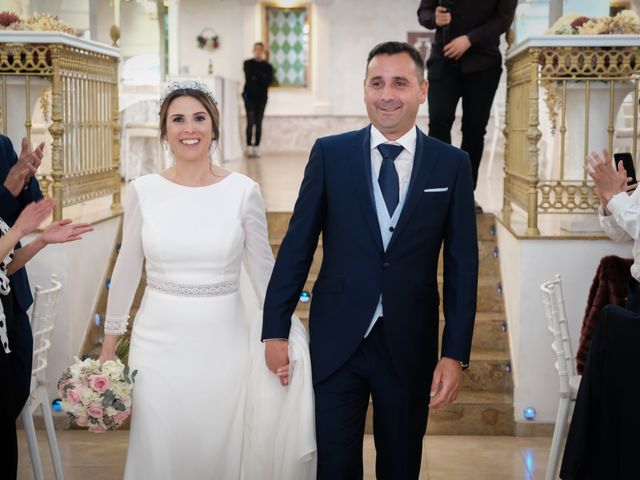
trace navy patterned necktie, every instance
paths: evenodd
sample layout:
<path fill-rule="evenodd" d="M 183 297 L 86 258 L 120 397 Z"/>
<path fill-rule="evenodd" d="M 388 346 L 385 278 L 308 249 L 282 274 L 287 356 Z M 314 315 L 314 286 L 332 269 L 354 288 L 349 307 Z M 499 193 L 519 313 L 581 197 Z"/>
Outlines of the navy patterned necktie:
<path fill-rule="evenodd" d="M 395 160 L 404 149 L 401 145 L 381 144 L 377 147 L 383 158 L 379 175 L 378 182 L 390 216 L 392 216 L 399 202 L 399 178 L 394 163 Z"/>

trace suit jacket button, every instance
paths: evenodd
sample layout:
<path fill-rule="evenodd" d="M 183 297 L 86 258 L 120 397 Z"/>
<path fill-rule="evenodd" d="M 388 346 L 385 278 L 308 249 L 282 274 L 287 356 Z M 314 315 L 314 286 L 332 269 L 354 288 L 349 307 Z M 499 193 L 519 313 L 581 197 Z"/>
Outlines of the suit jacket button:
<path fill-rule="evenodd" d="M 382 265 L 384 269 L 386 269 L 390 267 L 390 263 L 388 262 L 384 262 L 386 263 L 382 263 L 384 264 Z"/>

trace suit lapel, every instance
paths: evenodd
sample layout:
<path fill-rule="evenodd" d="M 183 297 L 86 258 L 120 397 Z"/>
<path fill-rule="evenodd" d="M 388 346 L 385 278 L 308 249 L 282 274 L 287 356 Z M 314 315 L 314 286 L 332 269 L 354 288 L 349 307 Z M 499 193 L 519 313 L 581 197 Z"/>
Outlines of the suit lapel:
<path fill-rule="evenodd" d="M 375 202 L 372 181 L 370 143 L 370 127 L 365 127 L 356 138 L 351 147 L 352 151 L 351 157 L 349 163 L 351 167 L 355 186 L 357 194 L 365 220 L 376 244 L 381 252 L 383 251 L 383 246 L 377 214 L 375 208 Z"/>
<path fill-rule="evenodd" d="M 428 138 L 416 127 L 417 131 L 416 140 L 416 147 L 411 177 L 404 205 L 394 232 L 387 248 L 388 253 L 402 232 L 416 206 L 421 198 L 422 192 L 421 188 L 416 188 L 417 178 L 427 178 L 431 171 L 435 165 L 435 158 L 432 152 L 427 148 Z"/>

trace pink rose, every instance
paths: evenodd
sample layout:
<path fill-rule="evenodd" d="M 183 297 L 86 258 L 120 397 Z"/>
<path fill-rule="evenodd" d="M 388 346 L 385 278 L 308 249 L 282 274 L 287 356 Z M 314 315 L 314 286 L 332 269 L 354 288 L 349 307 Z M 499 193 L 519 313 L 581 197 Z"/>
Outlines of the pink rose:
<path fill-rule="evenodd" d="M 81 416 L 77 416 L 75 419 L 76 424 L 79 426 L 84 427 L 88 425 L 89 421 L 88 417 L 83 415 Z"/>
<path fill-rule="evenodd" d="M 109 387 L 109 380 L 107 376 L 103 375 L 91 375 L 89 381 L 89 386 L 95 391 L 100 394 L 104 393 Z"/>
<path fill-rule="evenodd" d="M 70 403 L 75 404 L 80 403 L 81 399 L 81 398 L 77 390 L 72 388 L 67 390 L 67 399 Z"/>
<path fill-rule="evenodd" d="M 115 422 L 119 425 L 120 425 L 129 417 L 130 413 L 130 409 L 128 409 L 122 412 L 118 412 L 114 417 Z"/>
<path fill-rule="evenodd" d="M 88 431 L 95 433 L 102 433 L 106 432 L 106 428 L 103 427 L 99 425 L 93 425 L 89 427 Z"/>
<path fill-rule="evenodd" d="M 87 412 L 90 417 L 97 418 L 102 418 L 103 414 L 103 407 L 97 404 L 93 404 L 88 407 Z"/>

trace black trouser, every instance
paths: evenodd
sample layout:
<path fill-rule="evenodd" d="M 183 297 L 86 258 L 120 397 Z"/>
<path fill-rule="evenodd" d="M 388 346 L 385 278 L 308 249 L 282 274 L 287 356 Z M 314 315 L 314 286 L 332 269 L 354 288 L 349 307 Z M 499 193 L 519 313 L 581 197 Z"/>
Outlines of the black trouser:
<path fill-rule="evenodd" d="M 12 297 L 13 309 L 13 314 L 8 323 L 8 327 L 7 331 L 10 344 L 11 354 L 8 356 L 10 369 L 14 382 L 14 397 L 15 401 L 14 412 L 14 418 L 18 417 L 28 398 L 30 393 L 33 350 L 33 339 L 30 321 L 26 312 L 21 310 L 18 303 L 14 297 Z"/>
<path fill-rule="evenodd" d="M 11 373 L 9 362 L 9 358 L 13 353 L 6 354 L 3 347 L 0 346 L 0 443 L 2 451 L 0 466 L 0 478 L 15 479 L 17 475 L 17 462 L 18 452 L 16 432 L 16 424 L 14 390 L 14 382 Z M 0 295 L 5 316 L 5 321 L 11 322 L 13 315 L 13 299 L 11 293 L 7 295 Z M 9 345 L 10 349 L 13 345 Z"/>
<path fill-rule="evenodd" d="M 628 288 L 628 292 L 627 296 L 625 300 L 625 308 L 631 311 L 637 315 L 640 315 L 640 285 L 635 278 L 631 278 L 629 282 Z"/>
<path fill-rule="evenodd" d="M 418 480 L 422 453 L 422 445 L 427 423 L 429 398 L 428 389 L 402 383 L 395 369 L 385 341 L 383 319 L 379 318 L 375 326 L 348 361 L 328 378 L 315 385 L 316 429 L 318 452 L 317 480 L 354 480 L 363 478 L 363 454 L 362 450 L 366 416 L 370 395 L 373 403 L 373 426 L 376 451 L 376 478 L 380 480 Z M 429 387 L 432 379 L 425 379 Z"/>
<path fill-rule="evenodd" d="M 560 476 L 564 480 L 624 480 L 638 478 L 638 451 L 640 447 L 640 420 L 636 414 L 640 388 L 635 370 L 640 360 L 638 341 L 640 337 L 640 317 L 626 309 L 615 305 L 607 305 L 601 312 L 594 334 L 579 389 L 564 452 Z"/>
<path fill-rule="evenodd" d="M 259 146 L 261 138 L 262 123 L 265 109 L 267 102 L 267 97 L 255 97 L 249 94 L 245 93 L 243 97 L 245 105 L 247 121 L 246 134 L 247 146 Z"/>
<path fill-rule="evenodd" d="M 472 165 L 474 189 L 477 183 L 478 171 L 484 148 L 484 139 L 493 101 L 502 70 L 501 66 L 481 71 L 465 73 L 461 71 L 457 63 L 449 60 L 436 60 L 428 64 L 428 70 L 429 90 L 428 95 L 429 117 L 429 135 L 451 144 L 451 129 L 455 119 L 456 106 L 462 97 L 462 143 L 460 148 L 469 154 Z"/>

